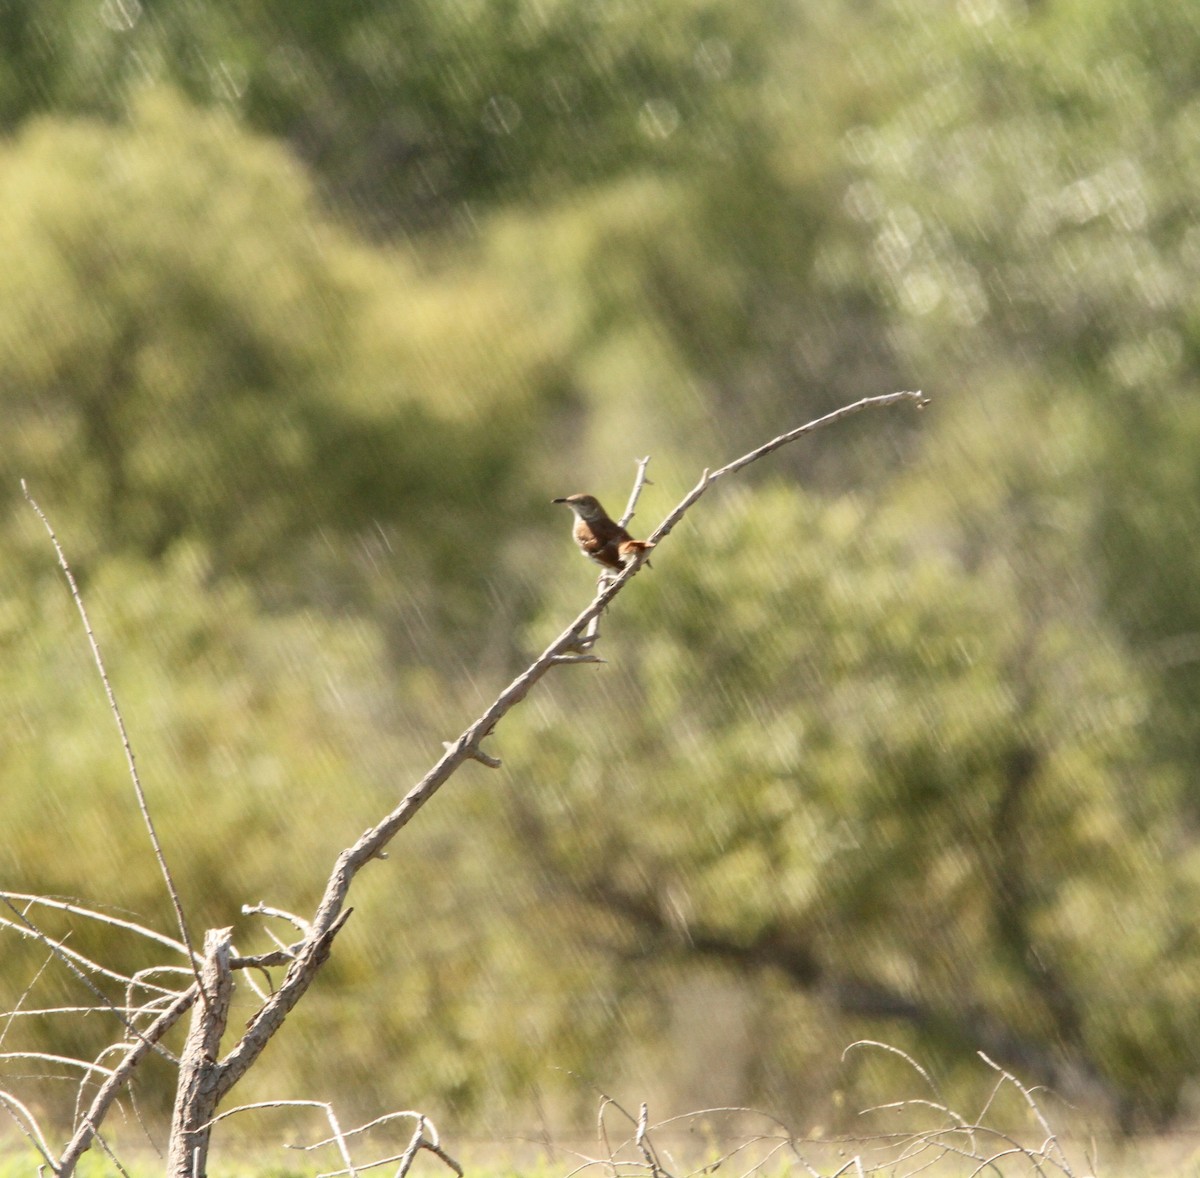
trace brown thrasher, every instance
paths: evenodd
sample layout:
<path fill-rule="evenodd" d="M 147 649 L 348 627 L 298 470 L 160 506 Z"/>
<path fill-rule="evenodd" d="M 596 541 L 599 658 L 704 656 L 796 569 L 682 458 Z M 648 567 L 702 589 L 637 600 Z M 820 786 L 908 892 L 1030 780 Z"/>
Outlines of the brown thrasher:
<path fill-rule="evenodd" d="M 608 571 L 620 572 L 632 561 L 638 561 L 655 545 L 633 539 L 625 528 L 610 518 L 596 498 L 587 494 L 574 494 L 569 496 L 557 498 L 551 502 L 567 504 L 574 514 L 573 536 L 582 553 Z"/>

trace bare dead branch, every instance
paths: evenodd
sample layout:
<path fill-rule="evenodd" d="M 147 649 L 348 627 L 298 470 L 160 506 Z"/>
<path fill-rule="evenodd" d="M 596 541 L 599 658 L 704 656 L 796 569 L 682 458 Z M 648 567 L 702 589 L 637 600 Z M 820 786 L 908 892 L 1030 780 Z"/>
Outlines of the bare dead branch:
<path fill-rule="evenodd" d="M 233 986 L 229 960 L 232 954 L 232 927 L 209 930 L 205 935 L 204 954 L 200 985 L 208 1000 L 193 1011 L 192 1022 L 181 1058 L 168 1151 L 167 1172 L 172 1178 L 189 1178 L 193 1173 L 206 1174 L 211 1120 L 216 1108 L 220 1075 L 218 1060 L 221 1040 L 226 1027 Z"/>
<path fill-rule="evenodd" d="M 635 1142 L 650 1171 L 654 1178 L 669 1178 L 661 1165 L 656 1151 L 648 1138 L 648 1104 L 644 1101 L 640 1107 L 635 1138 Z"/>
<path fill-rule="evenodd" d="M 396 1173 L 396 1178 L 406 1178 L 418 1151 L 424 1141 L 424 1125 L 420 1121 L 411 1138 L 408 1146 L 399 1159 L 400 1164 Z M 331 1175 L 323 1175 L 322 1178 L 335 1178 Z"/>
<path fill-rule="evenodd" d="M 126 922 L 109 921 L 184 953 L 194 982 L 182 995 L 149 983 L 146 974 L 127 979 L 75 955 L 25 921 L 26 928 L 4 921 L 25 935 L 36 935 L 86 980 L 84 969 L 152 991 L 152 999 L 141 1007 L 129 1000 L 119 1012 L 135 1038 L 113 1070 L 66 1060 L 106 1077 L 54 1171 L 67 1178 L 92 1140 L 117 1094 L 149 1050 L 162 1050 L 157 1040 L 200 1000 L 182 1065 L 168 1167 L 171 1175 L 182 1178 L 203 1162 L 217 1106 L 251 1066 L 315 978 L 352 910 L 345 904 L 355 876 L 368 862 L 385 856 L 385 848 L 447 780 L 469 759 L 494 768 L 500 763 L 481 746 L 511 709 L 520 703 L 551 667 L 600 660 L 592 651 L 598 618 L 641 568 L 642 561 L 630 561 L 619 573 L 603 578 L 592 600 L 444 751 L 440 758 L 387 815 L 338 855 L 311 923 L 264 905 L 245 910 L 289 920 L 302 933 L 300 943 L 250 958 L 233 955 L 230 930 L 209 931 L 202 959 L 192 949 L 184 908 L 151 816 L 128 734 L 77 584 L 50 522 L 22 483 L 24 493 L 50 537 L 83 624 L 120 737 L 137 802 L 176 915 L 182 944 Z M 919 393 L 901 392 L 862 400 L 777 437 L 713 472 L 707 471 L 646 541 L 654 546 L 666 537 L 713 481 L 736 472 L 786 444 L 865 409 L 907 402 L 925 404 Z M 259 968 L 286 964 L 286 973 L 224 1058 L 218 1058 L 234 968 Z M 653 1178 L 669 1178 L 649 1137 L 648 1112 L 643 1105 L 632 1141 Z M 402 1174 L 420 1149 L 431 1151 L 459 1174 L 461 1169 L 426 1132 L 427 1120 L 420 1116 L 416 1132 L 399 1158 Z M 642 490 L 647 484 L 648 456 L 640 460 L 623 521 L 631 519 Z M 171 1003 L 141 1032 L 124 1015 L 149 1015 L 168 999 Z M 603 1109 L 619 1105 L 607 1100 L 600 1115 L 601 1137 L 606 1138 Z M 347 1150 L 343 1151 L 344 1173 L 355 1173 Z M 75 906 L 59 905 L 66 911 L 93 916 Z M 346 1141 L 334 1117 L 335 1141 Z"/>

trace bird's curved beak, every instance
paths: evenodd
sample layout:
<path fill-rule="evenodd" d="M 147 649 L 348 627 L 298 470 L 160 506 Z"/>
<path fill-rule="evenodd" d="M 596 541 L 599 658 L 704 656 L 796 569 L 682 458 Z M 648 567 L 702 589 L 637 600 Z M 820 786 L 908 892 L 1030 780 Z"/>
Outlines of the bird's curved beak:
<path fill-rule="evenodd" d="M 566 503 L 567 501 L 565 497 L 559 497 L 551 500 L 552 503 Z"/>

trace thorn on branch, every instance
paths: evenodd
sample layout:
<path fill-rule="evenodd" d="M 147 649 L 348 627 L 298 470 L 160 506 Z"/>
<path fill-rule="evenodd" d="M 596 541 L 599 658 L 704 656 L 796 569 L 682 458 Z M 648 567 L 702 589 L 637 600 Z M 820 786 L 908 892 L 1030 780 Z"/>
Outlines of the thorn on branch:
<path fill-rule="evenodd" d="M 552 665 L 568 665 L 588 663 L 604 664 L 608 661 L 593 653 L 580 651 L 582 652 L 566 653 L 553 656 L 551 660 Z"/>
<path fill-rule="evenodd" d="M 486 753 L 476 745 L 469 745 L 466 751 L 468 758 L 477 761 L 487 767 L 495 769 L 502 766 L 501 760 Z M 457 742 L 443 741 L 443 747 L 448 751 L 454 748 Z M 385 853 L 377 857 L 386 857 Z"/>
<path fill-rule="evenodd" d="M 560 654 L 586 654 L 591 652 L 600 635 L 598 628 L 599 621 L 597 615 L 588 622 L 587 626 L 583 632 L 575 634 L 569 642 L 564 643 Z"/>

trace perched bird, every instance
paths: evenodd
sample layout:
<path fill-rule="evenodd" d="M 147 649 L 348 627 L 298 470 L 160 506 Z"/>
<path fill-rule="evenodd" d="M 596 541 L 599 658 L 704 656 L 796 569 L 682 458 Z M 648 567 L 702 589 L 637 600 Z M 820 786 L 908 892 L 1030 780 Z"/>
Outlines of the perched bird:
<path fill-rule="evenodd" d="M 609 517 L 595 497 L 587 494 L 574 494 L 569 496 L 557 498 L 551 502 L 566 504 L 574 513 L 573 537 L 584 555 L 610 572 L 620 572 L 632 561 L 640 560 L 654 545 L 633 539 L 623 527 Z"/>

